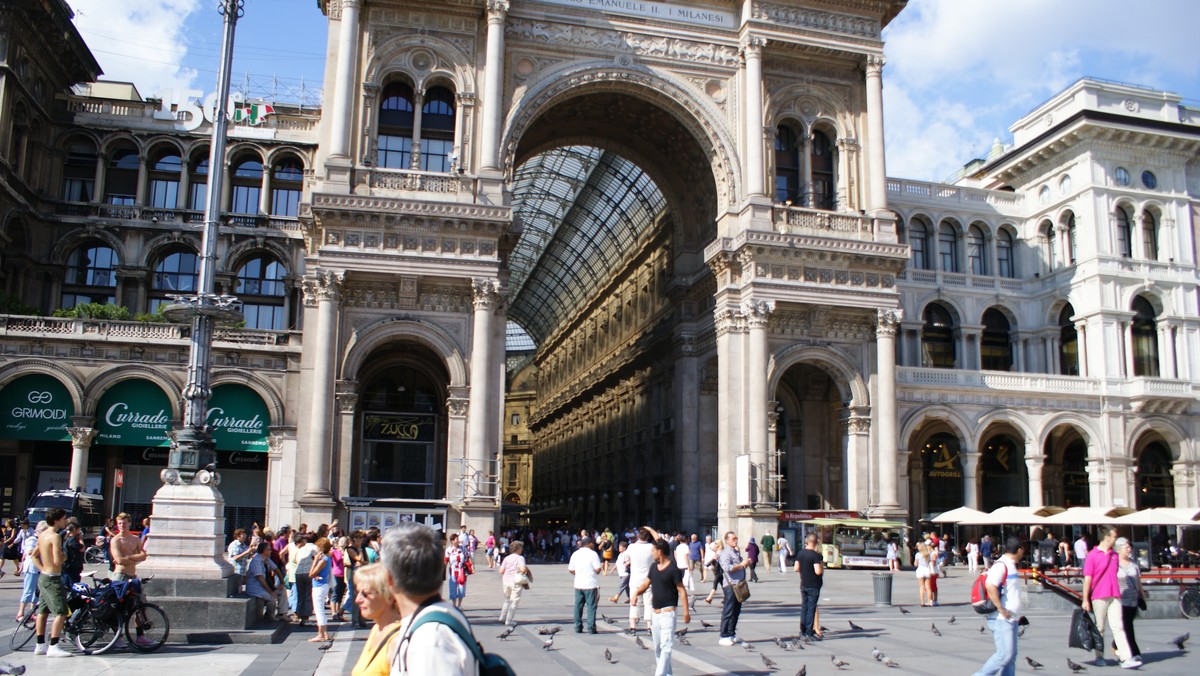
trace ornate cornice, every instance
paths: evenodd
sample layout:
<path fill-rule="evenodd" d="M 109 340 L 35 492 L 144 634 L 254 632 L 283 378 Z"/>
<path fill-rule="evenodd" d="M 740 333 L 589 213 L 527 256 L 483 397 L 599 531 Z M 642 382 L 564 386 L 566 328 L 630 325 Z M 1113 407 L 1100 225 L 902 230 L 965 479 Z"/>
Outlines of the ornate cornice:
<path fill-rule="evenodd" d="M 756 1 L 752 3 L 751 18 L 755 20 L 772 23 L 785 27 L 805 30 L 836 33 L 862 38 L 879 38 L 881 33 L 880 22 L 876 19 L 808 8 L 802 8 L 775 2 Z"/>

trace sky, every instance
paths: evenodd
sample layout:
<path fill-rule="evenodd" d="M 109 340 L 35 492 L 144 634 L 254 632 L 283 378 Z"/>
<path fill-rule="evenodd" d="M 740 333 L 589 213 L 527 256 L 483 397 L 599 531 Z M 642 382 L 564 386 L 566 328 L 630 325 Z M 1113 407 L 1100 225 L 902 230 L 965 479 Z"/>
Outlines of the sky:
<path fill-rule="evenodd" d="M 1200 108 L 1200 61 L 1195 52 L 1195 27 L 1200 24 L 1200 3 L 1195 0 L 991 0 L 912 0 L 885 31 L 884 109 L 888 176 L 923 180 L 942 181 L 971 159 L 985 153 L 996 137 L 1008 142 L 1011 124 L 1083 75 L 1173 91 Z M 76 13 L 75 23 L 110 80 L 134 81 L 143 96 L 194 89 L 206 94 L 215 90 L 222 28 L 216 0 L 67 0 Z M 245 15 L 238 21 L 233 82 L 255 96 L 316 105 L 324 73 L 327 23 L 315 0 L 245 0 Z"/>

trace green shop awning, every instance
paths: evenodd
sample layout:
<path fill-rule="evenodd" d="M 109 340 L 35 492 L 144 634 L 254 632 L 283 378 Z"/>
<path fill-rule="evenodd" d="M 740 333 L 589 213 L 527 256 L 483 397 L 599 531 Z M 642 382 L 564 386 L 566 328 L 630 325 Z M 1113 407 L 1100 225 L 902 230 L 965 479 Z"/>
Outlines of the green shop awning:
<path fill-rule="evenodd" d="M 133 379 L 120 382 L 108 389 L 101 398 L 96 410 L 97 444 L 152 447 L 166 447 L 170 444 L 167 434 L 170 429 L 172 409 L 168 396 L 154 383 L 141 379 Z"/>
<path fill-rule="evenodd" d="M 208 404 L 207 422 L 211 427 L 217 450 L 232 451 L 267 452 L 268 427 L 270 423 L 270 413 L 262 398 L 251 388 L 238 384 L 222 384 L 215 387 Z"/>
<path fill-rule="evenodd" d="M 67 430 L 75 413 L 74 405 L 68 390 L 57 378 L 44 374 L 36 373 L 19 377 L 0 389 L 0 439 L 60 441 L 69 441 L 71 437 Z"/>

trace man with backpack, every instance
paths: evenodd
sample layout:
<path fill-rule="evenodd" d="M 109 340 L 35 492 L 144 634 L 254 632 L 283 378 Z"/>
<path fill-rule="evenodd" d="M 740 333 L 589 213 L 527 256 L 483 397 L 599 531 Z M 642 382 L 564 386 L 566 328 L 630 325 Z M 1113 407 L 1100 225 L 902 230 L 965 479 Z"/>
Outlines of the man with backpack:
<path fill-rule="evenodd" d="M 987 571 L 985 584 L 987 599 L 996 610 L 987 615 L 987 624 L 993 633 L 996 651 L 973 676 L 1013 676 L 1016 672 L 1016 661 L 1018 649 L 1018 612 L 1021 606 L 1017 565 L 1023 554 L 1023 544 L 1020 538 L 1009 535 L 1004 542 L 1004 553 Z"/>
<path fill-rule="evenodd" d="M 398 642 L 390 673 L 394 676 L 434 674 L 441 676 L 456 676 L 500 674 L 513 673 L 505 662 L 496 656 L 485 654 L 473 636 L 467 617 L 440 597 L 444 573 L 444 553 L 441 547 L 439 534 L 429 527 L 412 522 L 404 522 L 385 531 L 382 540 L 382 561 L 401 616 Z"/>

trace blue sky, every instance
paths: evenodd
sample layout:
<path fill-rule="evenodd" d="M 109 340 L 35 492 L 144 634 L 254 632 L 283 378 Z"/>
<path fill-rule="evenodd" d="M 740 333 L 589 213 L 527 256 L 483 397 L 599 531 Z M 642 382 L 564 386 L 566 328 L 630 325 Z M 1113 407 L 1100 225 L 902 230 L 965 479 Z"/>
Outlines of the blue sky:
<path fill-rule="evenodd" d="M 1143 0 L 1134 4 L 1117 0 L 913 0 L 885 32 L 887 63 L 884 73 L 888 172 L 889 176 L 941 181 L 968 160 L 985 152 L 994 138 L 1008 139 L 1010 124 L 1067 85 L 1084 75 L 1154 87 L 1177 93 L 1200 107 L 1200 60 L 1195 49 L 1195 27 L 1200 24 L 1200 3 L 1195 0 Z M 164 89 L 215 91 L 221 29 L 216 0 L 67 0 L 77 13 L 76 24 L 110 79 L 133 81 L 144 96 L 154 96 Z M 277 88 L 280 100 L 313 100 L 314 88 L 320 89 L 325 65 L 326 21 L 314 0 L 246 0 L 245 16 L 239 21 L 234 65 L 235 81 L 261 94 Z"/>

